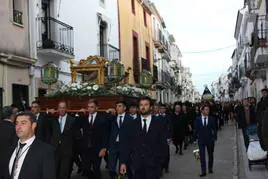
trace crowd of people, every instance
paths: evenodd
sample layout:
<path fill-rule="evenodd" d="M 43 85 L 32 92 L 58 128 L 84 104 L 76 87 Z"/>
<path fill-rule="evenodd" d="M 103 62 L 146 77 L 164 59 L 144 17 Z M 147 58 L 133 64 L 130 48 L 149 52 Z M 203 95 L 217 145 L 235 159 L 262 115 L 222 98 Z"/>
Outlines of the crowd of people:
<path fill-rule="evenodd" d="M 75 172 L 92 179 L 101 179 L 101 167 L 102 161 L 109 172 L 111 179 L 115 179 L 118 174 L 126 175 L 131 179 L 157 179 L 169 172 L 170 148 L 171 144 L 175 146 L 175 153 L 182 156 L 185 149 L 193 143 L 197 143 L 200 151 L 201 171 L 200 177 L 206 176 L 207 172 L 205 156 L 206 147 L 208 154 L 208 172 L 213 174 L 213 157 L 215 142 L 217 138 L 217 132 L 230 120 L 236 120 L 239 128 L 243 129 L 246 142 L 246 126 L 258 123 L 256 116 L 260 110 L 264 110 L 267 103 L 268 90 L 263 90 L 264 96 L 257 106 L 255 98 L 244 99 L 243 103 L 237 102 L 222 103 L 211 101 L 198 104 L 184 103 L 177 102 L 173 105 L 157 104 L 147 97 L 142 97 L 135 103 L 129 104 L 125 101 L 117 101 L 114 108 L 100 112 L 98 101 L 91 99 L 86 106 L 76 113 L 67 113 L 67 105 L 65 101 L 58 102 L 58 109 L 49 109 L 45 112 L 41 112 L 41 104 L 37 101 L 32 102 L 29 110 L 21 111 L 14 105 L 3 107 L 1 115 L 0 130 L 0 169 L 0 179 L 71 179 L 71 173 Z"/>

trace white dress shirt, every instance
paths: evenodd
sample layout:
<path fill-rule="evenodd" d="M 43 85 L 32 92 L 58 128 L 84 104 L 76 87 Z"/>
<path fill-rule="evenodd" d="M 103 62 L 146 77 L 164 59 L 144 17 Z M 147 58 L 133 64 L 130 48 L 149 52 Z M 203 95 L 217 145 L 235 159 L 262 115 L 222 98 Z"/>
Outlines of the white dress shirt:
<path fill-rule="evenodd" d="M 89 114 L 88 120 L 90 125 L 91 121 L 92 119 L 93 121 L 92 122 L 92 126 L 94 124 L 97 114 L 97 112 L 96 112 L 92 114 Z M 93 115 L 93 119 L 92 117 Z"/>
<path fill-rule="evenodd" d="M 204 124 L 206 118 L 206 127 L 208 124 L 208 116 L 202 116 L 202 123 L 204 127 L 205 122 Z"/>
<path fill-rule="evenodd" d="M 25 158 L 31 145 L 34 141 L 35 140 L 35 136 L 32 137 L 24 142 L 22 143 L 25 144 L 25 143 L 27 144 L 23 147 L 18 156 L 19 156 L 17 160 L 18 160 L 17 168 L 14 169 L 14 178 L 12 179 L 18 179 L 20 172 L 21 169 Z M 20 141 L 19 139 L 17 146 L 12 155 L 9 162 L 9 171 L 10 175 L 11 175 L 13 164 L 15 161 L 14 162 L 16 155 L 17 151 L 18 151 L 20 146 L 19 145 Z"/>
<path fill-rule="evenodd" d="M 34 116 L 36 116 L 36 121 L 38 121 L 40 114 L 41 113 L 38 113 Z"/>
<path fill-rule="evenodd" d="M 146 117 L 141 116 L 142 129 L 144 125 L 144 123 L 143 119 L 146 119 L 146 124 L 147 130 L 146 128 L 147 132 L 148 132 L 152 118 L 152 117 L 150 114 L 149 116 L 145 118 Z"/>
<path fill-rule="evenodd" d="M 66 113 L 64 116 L 60 116 L 58 120 L 59 121 L 61 133 L 63 133 L 66 121 L 67 115 Z"/>
<path fill-rule="evenodd" d="M 134 119 L 137 119 L 137 114 L 133 114 L 130 116 Z"/>

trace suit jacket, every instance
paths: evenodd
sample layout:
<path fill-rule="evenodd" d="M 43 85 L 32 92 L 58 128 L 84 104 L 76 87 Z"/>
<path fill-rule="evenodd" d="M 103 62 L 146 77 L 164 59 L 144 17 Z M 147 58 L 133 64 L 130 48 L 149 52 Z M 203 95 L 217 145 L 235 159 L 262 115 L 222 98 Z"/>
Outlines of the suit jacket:
<path fill-rule="evenodd" d="M 167 139 L 171 139 L 172 137 L 173 130 L 172 129 L 172 124 L 170 120 L 171 118 L 171 116 L 167 114 L 163 115 L 165 116 L 161 115 L 160 116 L 161 120 L 162 119 L 163 124 L 165 127 L 166 133 L 166 137 Z"/>
<path fill-rule="evenodd" d="M 142 133 L 142 122 L 140 117 L 136 120 L 134 120 L 134 124 L 131 131 L 132 135 L 130 136 L 132 137 L 127 139 L 126 137 L 121 138 L 120 151 L 121 151 L 120 158 L 120 163 L 127 164 L 130 160 L 135 171 L 142 165 L 146 167 L 155 168 L 159 167 L 163 163 L 165 156 L 166 138 L 166 134 L 165 127 L 163 127 L 163 123 L 159 117 L 153 116 L 148 130 L 145 137 Z"/>
<path fill-rule="evenodd" d="M 1 143 L 0 152 L 0 179 L 2 179 L 2 178 L 4 175 L 3 169 L 5 164 L 4 163 L 5 160 L 7 160 L 7 155 L 10 148 L 14 143 L 18 140 L 16 134 L 15 127 L 14 123 L 10 122 L 11 121 L 2 120 L 0 123 L 0 145 Z"/>
<path fill-rule="evenodd" d="M 56 179 L 55 173 L 54 152 L 54 148 L 38 139 L 35 139 L 31 146 L 30 147 L 22 165 L 18 179 Z M 5 179 L 11 179 L 12 177 L 10 176 L 9 169 L 9 161 L 13 153 L 17 146 L 17 142 L 11 149 L 8 156 L 8 159 L 5 166 L 6 175 Z"/>
<path fill-rule="evenodd" d="M 72 156 L 73 152 L 73 145 L 75 137 L 76 131 L 75 133 L 75 128 L 74 124 L 76 119 L 67 114 L 66 121 L 64 128 L 63 133 L 61 133 L 60 126 L 58 119 L 59 118 L 52 118 L 52 135 L 50 140 L 50 144 L 58 150 L 56 151 L 60 151 L 61 154 L 64 155 Z"/>
<path fill-rule="evenodd" d="M 198 142 L 202 144 L 202 143 L 215 142 L 213 141 L 217 140 L 217 124 L 215 118 L 214 118 L 210 116 L 208 118 L 208 122 L 207 126 L 204 126 L 202 120 L 202 116 L 198 116 L 200 117 L 197 117 L 195 125 L 196 125 L 196 130 L 195 130 L 197 138 L 198 138 Z"/>
<path fill-rule="evenodd" d="M 108 144 L 109 134 L 109 118 L 105 115 L 101 114 L 98 112 L 95 119 L 92 128 L 90 125 L 88 118 L 88 116 L 80 119 L 80 127 L 82 131 L 82 150 L 92 149 L 91 150 L 94 154 L 94 155 L 99 153 L 100 150 L 104 148 L 107 148 Z"/>
<path fill-rule="evenodd" d="M 134 120 L 129 114 L 125 114 L 123 122 L 121 127 L 119 128 L 117 120 L 117 116 L 112 118 L 110 132 L 109 144 L 108 149 L 109 149 L 109 153 L 113 153 L 117 151 L 117 144 L 116 140 L 118 135 L 119 135 L 119 143 L 121 143 L 121 139 L 124 140 L 124 138 L 129 139 L 130 139 L 131 135 L 131 128 L 132 128 L 134 124 Z"/>
<path fill-rule="evenodd" d="M 37 127 L 35 133 L 37 138 L 43 141 L 44 142 L 49 143 L 50 141 L 51 134 L 52 130 L 52 122 L 50 118 L 44 113 L 40 113 L 38 118 L 37 121 Z"/>

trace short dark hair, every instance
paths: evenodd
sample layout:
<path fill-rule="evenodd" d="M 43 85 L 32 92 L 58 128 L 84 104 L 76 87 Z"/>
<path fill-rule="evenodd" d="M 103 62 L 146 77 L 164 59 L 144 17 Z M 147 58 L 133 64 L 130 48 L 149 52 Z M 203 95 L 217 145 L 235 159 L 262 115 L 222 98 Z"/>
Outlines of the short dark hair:
<path fill-rule="evenodd" d="M 88 102 L 88 104 L 94 103 L 96 106 L 99 106 L 99 104 L 97 100 L 95 99 L 90 99 Z"/>
<path fill-rule="evenodd" d="M 116 105 L 119 104 L 123 104 L 126 108 L 127 106 L 127 105 L 126 101 L 122 100 L 118 100 L 120 101 L 116 101 Z"/>
<path fill-rule="evenodd" d="M 151 98 L 147 96 L 143 96 L 145 97 L 140 97 L 139 100 L 139 105 L 140 103 L 140 102 L 145 100 L 149 101 L 150 105 L 151 106 L 155 105 L 154 104 Z"/>
<path fill-rule="evenodd" d="M 204 106 L 201 106 L 200 110 L 201 109 L 202 112 L 207 106 L 210 110 L 210 105 L 206 104 L 202 105 Z"/>
<path fill-rule="evenodd" d="M 268 92 L 268 89 L 266 88 L 265 88 L 260 91 L 262 92 Z"/>
<path fill-rule="evenodd" d="M 130 104 L 129 107 L 134 107 L 138 108 L 138 104 L 133 102 L 133 103 Z"/>
<path fill-rule="evenodd" d="M 10 106 L 6 106 L 2 108 L 1 114 L 1 118 L 3 119 L 7 119 L 10 118 L 13 114 L 14 116 L 13 110 L 14 109 Z"/>
<path fill-rule="evenodd" d="M 36 121 L 36 116 L 30 112 L 22 112 L 17 115 L 16 116 L 15 122 L 16 121 L 18 117 L 23 116 L 28 116 L 31 123 L 37 122 Z"/>
<path fill-rule="evenodd" d="M 40 101 L 34 101 L 30 104 L 37 104 L 40 108 L 41 106 L 41 105 Z"/>

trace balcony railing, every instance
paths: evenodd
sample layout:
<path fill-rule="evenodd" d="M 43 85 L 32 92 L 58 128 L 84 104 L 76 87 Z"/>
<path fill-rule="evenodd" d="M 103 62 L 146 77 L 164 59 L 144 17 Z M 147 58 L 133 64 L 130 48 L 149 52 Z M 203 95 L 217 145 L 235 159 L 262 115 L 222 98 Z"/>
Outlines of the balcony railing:
<path fill-rule="evenodd" d="M 161 74 L 161 78 L 162 76 L 161 81 L 162 82 L 168 84 L 172 84 L 172 78 L 168 72 L 162 71 Z"/>
<path fill-rule="evenodd" d="M 23 13 L 17 10 L 13 10 L 13 20 L 14 22 L 22 25 L 23 23 Z"/>
<path fill-rule="evenodd" d="M 58 20 L 54 18 L 50 17 L 40 17 L 42 18 L 38 18 L 38 24 L 39 38 L 37 42 L 37 48 L 40 49 L 53 49 L 58 51 L 64 53 L 71 55 L 74 55 L 74 45 L 73 47 L 74 41 L 74 37 L 73 39 L 74 34 L 73 27 Z"/>
<path fill-rule="evenodd" d="M 99 44 L 99 56 L 103 57 L 110 60 L 116 59 L 121 60 L 119 59 L 120 57 L 120 50 L 117 48 L 109 44 Z"/>

